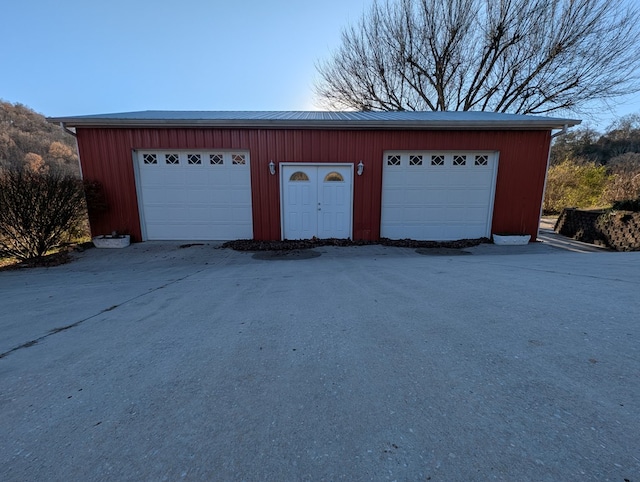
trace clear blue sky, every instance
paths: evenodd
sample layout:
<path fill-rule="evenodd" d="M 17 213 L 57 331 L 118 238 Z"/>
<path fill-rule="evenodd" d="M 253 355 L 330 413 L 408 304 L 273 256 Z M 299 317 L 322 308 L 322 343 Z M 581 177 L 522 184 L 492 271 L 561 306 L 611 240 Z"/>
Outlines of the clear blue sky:
<path fill-rule="evenodd" d="M 147 110 L 311 110 L 319 108 L 314 104 L 313 85 L 316 76 L 315 63 L 338 46 L 342 27 L 357 20 L 373 0 L 43 0 L 6 0 L 0 10 L 2 29 L 0 33 L 0 99 L 24 104 L 48 116 L 57 116 Z M 640 94 L 614 109 L 615 114 L 640 113 Z M 604 112 L 589 123 L 595 127 L 604 127 L 615 117 L 613 112 Z"/>

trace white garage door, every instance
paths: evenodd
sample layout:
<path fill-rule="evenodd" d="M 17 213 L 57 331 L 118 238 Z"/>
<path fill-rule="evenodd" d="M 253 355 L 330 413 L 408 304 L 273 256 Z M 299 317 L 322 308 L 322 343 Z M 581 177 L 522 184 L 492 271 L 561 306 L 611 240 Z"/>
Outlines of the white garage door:
<path fill-rule="evenodd" d="M 381 236 L 393 239 L 410 238 L 420 240 L 452 240 L 490 236 L 498 157 L 496 152 L 386 152 L 383 161 L 383 179 Z"/>
<path fill-rule="evenodd" d="M 144 240 L 227 240 L 253 237 L 249 152 L 236 151 L 139 151 L 136 156 L 138 179 L 138 191 Z"/>

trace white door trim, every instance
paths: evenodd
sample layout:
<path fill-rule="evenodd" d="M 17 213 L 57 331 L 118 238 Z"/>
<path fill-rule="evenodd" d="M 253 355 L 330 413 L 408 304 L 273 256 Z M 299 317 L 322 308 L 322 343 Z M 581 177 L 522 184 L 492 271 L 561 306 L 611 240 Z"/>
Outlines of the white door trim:
<path fill-rule="evenodd" d="M 321 163 L 299 162 L 281 162 L 278 166 L 278 174 L 280 185 L 280 201 L 281 239 L 284 239 L 285 227 L 284 196 L 284 190 L 286 185 L 286 181 L 284 178 L 284 167 L 300 166 L 301 167 L 346 167 L 350 169 L 351 174 L 351 178 L 349 202 L 349 209 L 351 216 L 349 226 L 349 239 L 353 239 L 353 211 L 354 189 L 354 162 L 336 163 Z"/>
<path fill-rule="evenodd" d="M 141 174 L 139 164 L 138 150 L 133 150 L 131 151 L 134 174 L 134 179 L 136 191 L 137 204 L 141 234 L 141 241 L 147 241 L 146 222 L 144 215 L 144 211 Z"/>

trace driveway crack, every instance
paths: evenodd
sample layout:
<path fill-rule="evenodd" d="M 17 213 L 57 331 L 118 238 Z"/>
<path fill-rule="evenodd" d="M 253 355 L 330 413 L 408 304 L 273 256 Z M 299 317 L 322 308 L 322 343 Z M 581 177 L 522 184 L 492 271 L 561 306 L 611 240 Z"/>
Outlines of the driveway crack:
<path fill-rule="evenodd" d="M 211 264 L 206 267 L 184 276 L 165 283 L 150 290 L 130 298 L 120 303 L 101 310 L 99 312 L 70 324 L 61 327 L 57 327 L 52 329 L 43 335 L 30 341 L 21 344 L 11 349 L 0 354 L 0 359 L 2 359 L 14 352 L 22 349 L 31 347 L 53 335 L 76 327 L 107 312 L 112 311 L 124 305 L 150 294 L 182 281 L 200 273 L 211 267 Z"/>

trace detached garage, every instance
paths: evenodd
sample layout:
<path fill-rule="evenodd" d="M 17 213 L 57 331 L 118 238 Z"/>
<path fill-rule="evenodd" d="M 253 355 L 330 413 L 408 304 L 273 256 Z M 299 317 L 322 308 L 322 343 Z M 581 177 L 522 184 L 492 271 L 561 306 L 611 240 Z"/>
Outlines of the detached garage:
<path fill-rule="evenodd" d="M 487 237 L 496 232 L 518 232 L 536 237 L 542 201 L 552 132 L 579 124 L 578 120 L 480 112 L 180 112 L 150 111 L 127 113 L 55 118 L 49 120 L 75 129 L 84 179 L 101 183 L 110 209 L 90 220 L 93 236 L 117 231 L 129 233 L 134 240 L 224 240 L 246 238 L 264 240 L 318 238 L 345 238 L 375 240 L 381 237 L 438 240 Z"/>

